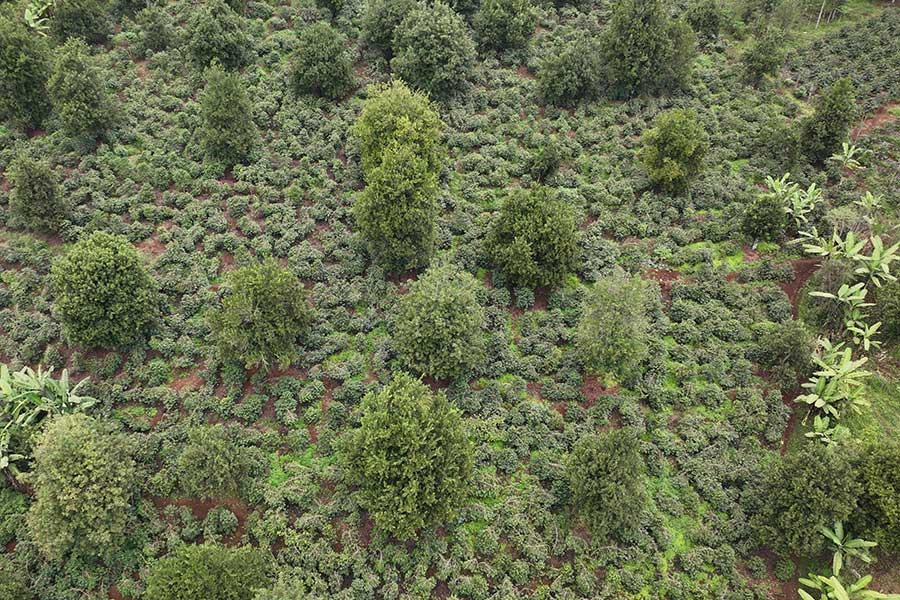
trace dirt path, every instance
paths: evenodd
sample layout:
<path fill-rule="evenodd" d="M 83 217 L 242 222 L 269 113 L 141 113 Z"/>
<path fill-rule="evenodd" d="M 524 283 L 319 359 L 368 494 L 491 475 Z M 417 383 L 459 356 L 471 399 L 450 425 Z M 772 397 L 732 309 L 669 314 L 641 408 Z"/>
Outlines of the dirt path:
<path fill-rule="evenodd" d="M 855 141 L 860 137 L 868 134 L 886 124 L 894 122 L 898 120 L 898 116 L 890 112 L 892 109 L 900 107 L 900 102 L 896 101 L 892 101 L 878 109 L 874 114 L 861 122 L 857 127 L 851 130 L 850 139 Z"/>

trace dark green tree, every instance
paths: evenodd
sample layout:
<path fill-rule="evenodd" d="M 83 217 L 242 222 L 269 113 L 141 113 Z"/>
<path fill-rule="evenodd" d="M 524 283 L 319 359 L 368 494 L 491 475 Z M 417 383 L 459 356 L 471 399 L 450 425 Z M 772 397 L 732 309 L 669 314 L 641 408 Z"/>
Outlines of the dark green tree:
<path fill-rule="evenodd" d="M 187 27 L 189 34 L 187 49 L 195 65 L 199 68 L 206 68 L 215 60 L 227 69 L 238 69 L 248 62 L 251 40 L 247 33 L 244 19 L 222 0 L 209 0 L 206 2 L 198 3 L 189 17 Z"/>
<path fill-rule="evenodd" d="M 866 532 L 865 539 L 875 540 L 883 550 L 894 555 L 900 551 L 900 467 L 900 442 L 896 439 L 879 439 L 867 443 L 862 452 L 858 464 L 859 477 L 862 487 L 858 509 L 852 521 L 860 530 Z"/>
<path fill-rule="evenodd" d="M 282 267 L 273 259 L 267 259 L 261 263 L 237 269 L 228 275 L 225 288 L 230 292 L 224 297 L 221 309 L 212 313 L 209 318 L 212 339 L 224 357 L 242 361 L 247 369 L 260 366 L 267 370 L 275 364 L 286 366 L 299 357 L 299 341 L 312 322 L 312 313 L 303 284 L 290 270 Z"/>
<path fill-rule="evenodd" d="M 108 0 L 55 0 L 52 6 L 52 16 L 50 20 L 50 30 L 52 35 L 60 44 L 71 38 L 79 38 L 88 43 L 99 43 L 105 41 L 112 29 L 112 19 L 110 13 L 110 4 Z"/>
<path fill-rule="evenodd" d="M 753 85 L 757 85 L 767 76 L 775 76 L 783 63 L 785 54 L 784 37 L 782 33 L 775 29 L 771 29 L 762 33 L 756 37 L 741 57 L 745 79 Z"/>
<path fill-rule="evenodd" d="M 63 131 L 70 136 L 94 138 L 100 137 L 109 129 L 113 116 L 113 106 L 111 97 L 103 85 L 105 77 L 101 70 L 96 66 L 87 46 L 81 39 L 73 38 L 57 49 L 48 88 L 49 96 L 53 107 L 59 117 Z"/>
<path fill-rule="evenodd" d="M 200 140 L 206 155 L 212 160 L 217 161 L 230 168 L 239 163 L 247 161 L 258 140 L 258 131 L 252 119 L 253 106 L 238 74 L 226 72 L 216 64 L 207 71 L 207 84 L 200 98 L 200 113 L 202 125 Z"/>
<path fill-rule="evenodd" d="M 801 147 L 804 154 L 811 160 L 817 163 L 822 163 L 834 153 L 840 149 L 842 142 L 846 141 L 850 128 L 856 117 L 855 92 L 851 80 L 847 77 L 840 79 L 822 93 L 815 101 L 813 114 L 805 118 L 801 124 Z"/>
<path fill-rule="evenodd" d="M 751 357 L 764 369 L 772 375 L 772 379 L 777 382 L 784 391 L 788 391 L 796 387 L 801 379 L 806 379 L 811 373 L 813 364 L 811 358 L 815 349 L 815 339 L 802 321 L 792 319 L 782 323 L 764 322 L 755 327 L 757 335 L 757 347 Z"/>
<path fill-rule="evenodd" d="M 706 42 L 716 39 L 726 19 L 725 10 L 721 0 L 694 0 L 686 13 L 686 17 L 691 27 L 699 39 Z"/>
<path fill-rule="evenodd" d="M 831 527 L 836 520 L 847 520 L 856 507 L 861 488 L 846 449 L 810 443 L 795 453 L 790 453 L 771 463 L 758 490 L 759 510 L 750 518 L 759 542 L 779 552 L 795 554 L 801 557 L 817 557 L 825 548 L 825 539 L 818 530 L 823 526 Z"/>
<path fill-rule="evenodd" d="M 98 347 L 106 348 L 127 346 L 145 338 L 159 315 L 159 297 L 157 284 L 144 264 L 141 256 L 131 243 L 123 237 L 97 231 L 73 245 L 66 255 L 55 260 L 52 266 L 50 280 L 55 299 L 55 311 L 62 323 L 64 333 L 72 343 L 91 348 Z"/>
<path fill-rule="evenodd" d="M 12 185 L 9 203 L 10 211 L 14 221 L 20 226 L 34 231 L 52 232 L 56 230 L 65 211 L 57 178 L 46 162 L 34 159 L 25 153 L 20 153 L 8 168 L 7 177 Z"/>
<path fill-rule="evenodd" d="M 335 100 L 341 98 L 352 88 L 354 81 L 350 54 L 347 48 L 347 39 L 326 22 L 320 21 L 301 30 L 297 48 L 291 60 L 290 69 L 290 82 L 297 94 L 312 94 Z"/>
<path fill-rule="evenodd" d="M 26 574 L 23 569 L 11 561 L 6 555 L 0 556 L 0 600 L 33 600 L 35 597 L 30 588 L 26 579 Z"/>
<path fill-rule="evenodd" d="M 394 80 L 387 84 L 370 86 L 367 90 L 369 97 L 366 101 L 359 117 L 353 125 L 352 132 L 359 142 L 362 168 L 366 175 L 381 164 L 385 147 L 398 142 L 414 147 L 417 155 L 426 161 L 428 172 L 436 176 L 440 173 L 445 152 L 441 139 L 445 126 L 429 101 L 427 96 L 419 92 L 414 92 L 402 81 Z"/>
<path fill-rule="evenodd" d="M 536 21 L 535 9 L 529 0 L 483 0 L 472 18 L 472 25 L 476 33 L 476 37 L 481 47 L 499 50 L 510 48 L 519 48 L 525 46 L 533 33 Z"/>
<path fill-rule="evenodd" d="M 876 290 L 876 302 L 877 320 L 882 321 L 882 333 L 887 337 L 894 340 L 900 339 L 900 282 L 895 281 L 886 283 Z"/>
<path fill-rule="evenodd" d="M 698 123 L 697 116 L 693 111 L 685 109 L 674 109 L 659 114 L 654 121 L 654 126 L 643 133 L 640 159 L 652 182 L 661 189 L 671 193 L 679 193 L 687 190 L 691 181 L 701 172 L 704 159 L 709 147 L 708 137 L 702 124 Z"/>
<path fill-rule="evenodd" d="M 395 315 L 396 329 L 394 342 L 401 360 L 412 372 L 442 379 L 454 378 L 466 374 L 483 359 L 483 338 L 482 329 L 484 314 L 477 298 L 479 284 L 472 275 L 451 265 L 431 267 L 426 273 L 410 286 L 409 291 L 399 301 Z"/>
<path fill-rule="evenodd" d="M 270 582 L 270 561 L 261 550 L 250 546 L 233 548 L 204 544 L 181 546 L 173 553 L 152 563 L 147 578 L 147 587 L 142 600 L 253 600 L 256 592 L 267 587 Z"/>
<path fill-rule="evenodd" d="M 572 106 L 580 100 L 590 98 L 596 94 L 601 84 L 602 74 L 602 66 L 596 40 L 586 37 L 580 38 L 564 43 L 561 47 L 547 53 L 542 60 L 538 69 L 537 88 L 542 99 L 546 102 L 561 106 Z"/>
<path fill-rule="evenodd" d="M 621 381 L 635 374 L 641 362 L 648 354 L 648 335 L 649 323 L 646 306 L 646 283 L 638 277 L 630 277 L 619 271 L 599 280 L 588 290 L 575 337 L 575 345 L 581 362 L 587 371 L 594 374 L 611 375 Z"/>
<path fill-rule="evenodd" d="M 391 61 L 391 71 L 415 88 L 422 90 L 434 99 L 445 99 L 457 95 L 464 89 L 473 72 L 476 55 L 475 45 L 468 27 L 462 17 L 446 4 L 439 0 L 432 4 L 421 3 L 406 16 L 397 28 L 393 40 L 394 56 Z"/>
<path fill-rule="evenodd" d="M 192 428 L 188 433 L 188 442 L 177 458 L 177 469 L 179 486 L 184 496 L 205 499 L 233 498 L 238 496 L 243 482 L 248 472 L 248 462 L 242 450 L 235 443 L 224 426 L 220 425 Z"/>
<path fill-rule="evenodd" d="M 51 108 L 46 87 L 50 72 L 49 48 L 43 38 L 30 32 L 21 19 L 0 12 L 0 118 L 9 119 L 25 127 L 38 127 L 49 113 Z"/>
<path fill-rule="evenodd" d="M 586 434 L 578 440 L 567 463 L 567 474 L 572 495 L 572 502 L 577 512 L 588 520 L 593 535 L 602 539 L 614 538 L 627 541 L 639 528 L 641 514 L 647 504 L 647 496 L 645 490 L 645 465 L 640 450 L 640 440 L 633 431 L 625 429 L 616 429 L 597 434 Z"/>
<path fill-rule="evenodd" d="M 416 134 L 399 132 L 399 137 L 381 151 L 381 163 L 366 173 L 367 186 L 356 197 L 352 209 L 357 226 L 368 246 L 370 254 L 389 271 L 401 271 L 427 264 L 433 254 L 435 245 L 435 220 L 438 212 L 437 193 L 437 177 L 430 169 L 428 158 L 419 153 L 423 150 L 405 141 Z"/>
<path fill-rule="evenodd" d="M 742 226 L 745 234 L 749 238 L 756 241 L 777 241 L 783 236 L 788 225 L 788 217 L 784 210 L 783 200 L 777 195 L 770 193 L 763 193 L 757 195 L 744 211 Z"/>
<path fill-rule="evenodd" d="M 360 505 L 369 512 L 378 528 L 401 539 L 409 539 L 421 528 L 446 521 L 466 500 L 468 482 L 473 466 L 473 450 L 464 430 L 460 415 L 450 404 L 443 392 L 434 393 L 422 382 L 405 374 L 400 374 L 378 392 L 369 393 L 363 400 L 360 426 L 346 435 L 345 459 L 349 480 L 358 487 L 355 496 Z"/>
<path fill-rule="evenodd" d="M 642 94 L 661 94 L 678 90 L 686 86 L 691 74 L 693 60 L 696 54 L 696 36 L 687 24 L 670 19 L 661 0 L 622 0 L 615 4 L 610 22 L 602 38 L 602 56 L 607 69 L 608 91 L 613 98 L 628 98 Z"/>
<path fill-rule="evenodd" d="M 551 189 L 539 185 L 530 190 L 514 189 L 508 195 L 485 239 L 485 251 L 495 267 L 502 273 L 506 281 L 512 285 L 532 287 L 557 285 L 565 275 L 575 269 L 578 255 L 578 232 L 573 209 Z"/>
<path fill-rule="evenodd" d="M 393 53 L 393 45 L 394 33 L 403 20 L 417 5 L 416 0 L 373 0 L 367 2 L 362 24 L 362 35 L 367 45 L 380 51 L 390 58 Z"/>
<path fill-rule="evenodd" d="M 127 536 L 131 517 L 131 502 L 137 484 L 136 469 L 126 439 L 100 422 L 83 414 L 58 416 L 51 421 L 38 439 L 34 454 L 34 468 L 32 479 L 36 499 L 29 510 L 27 521 L 31 534 L 38 547 L 48 559 L 59 561 L 69 556 L 85 559 L 107 560 Z"/>
<path fill-rule="evenodd" d="M 163 5 L 153 3 L 138 12 L 135 17 L 139 30 L 137 48 L 145 57 L 149 52 L 157 52 L 169 48 L 176 39 L 173 20 Z"/>

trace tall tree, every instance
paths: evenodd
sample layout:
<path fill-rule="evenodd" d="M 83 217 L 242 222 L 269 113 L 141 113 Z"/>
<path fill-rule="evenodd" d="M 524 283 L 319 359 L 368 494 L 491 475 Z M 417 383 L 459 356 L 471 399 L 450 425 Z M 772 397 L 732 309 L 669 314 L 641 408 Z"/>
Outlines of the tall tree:
<path fill-rule="evenodd" d="M 856 117 L 855 92 L 851 79 L 844 77 L 821 93 L 814 103 L 814 112 L 801 122 L 801 148 L 806 156 L 817 163 L 822 163 L 840 148 L 842 142 L 846 141 L 850 128 Z"/>
<path fill-rule="evenodd" d="M 113 116 L 113 102 L 103 83 L 104 76 L 91 56 L 87 45 L 81 39 L 71 38 L 61 47 L 57 49 L 51 76 L 48 83 L 49 96 L 54 109 L 59 117 L 62 129 L 72 137 L 96 138 L 102 136 L 110 127 Z"/>
<path fill-rule="evenodd" d="M 239 75 L 225 72 L 220 66 L 215 65 L 207 71 L 207 84 L 200 98 L 200 107 L 202 126 L 200 139 L 207 156 L 229 168 L 248 159 L 258 140 L 258 131 L 252 119 L 252 104 Z"/>
<path fill-rule="evenodd" d="M 44 39 L 28 30 L 20 18 L 16 18 L 4 12 L 0 12 L 0 118 L 9 119 L 25 127 L 38 127 L 49 113 L 51 107 L 46 87 L 50 72 L 49 49 Z"/>

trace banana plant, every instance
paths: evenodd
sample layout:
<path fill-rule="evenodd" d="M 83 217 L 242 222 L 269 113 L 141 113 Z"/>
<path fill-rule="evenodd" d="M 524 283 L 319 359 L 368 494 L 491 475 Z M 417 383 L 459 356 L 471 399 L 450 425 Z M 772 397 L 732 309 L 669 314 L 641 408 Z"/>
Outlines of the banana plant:
<path fill-rule="evenodd" d="M 799 588 L 798 593 L 802 600 L 876 600 L 880 599 L 891 600 L 900 600 L 900 594 L 887 594 L 867 589 L 872 580 L 872 575 L 867 575 L 860 578 L 855 582 L 847 585 L 841 582 L 837 575 L 826 576 L 810 573 L 807 578 L 799 578 L 800 584 L 818 592 L 818 598 L 805 590 Z"/>
<path fill-rule="evenodd" d="M 865 320 L 867 316 L 862 309 L 874 305 L 865 301 L 868 291 L 864 283 L 858 283 L 853 285 L 843 284 L 836 294 L 818 291 L 810 292 L 810 295 L 835 300 L 844 307 L 844 329 L 851 334 L 855 345 L 864 348 L 867 352 L 871 347 L 880 347 L 880 342 L 873 339 L 880 327 L 880 322 L 870 326 Z"/>
<path fill-rule="evenodd" d="M 895 281 L 897 278 L 890 273 L 890 264 L 898 259 L 897 253 L 900 248 L 900 241 L 885 249 L 881 236 L 875 236 L 870 238 L 870 242 L 872 246 L 871 254 L 867 256 L 858 253 L 854 258 L 860 265 L 855 271 L 855 273 L 868 275 L 870 279 L 877 287 L 881 287 L 885 281 Z"/>
<path fill-rule="evenodd" d="M 841 151 L 834 154 L 828 160 L 838 165 L 843 169 L 846 169 L 852 172 L 861 169 L 865 168 L 855 157 L 862 153 L 859 148 L 847 142 L 843 142 Z"/>
<path fill-rule="evenodd" d="M 42 36 L 46 37 L 49 30 L 49 20 L 47 16 L 47 12 L 53 5 L 53 0 L 33 0 L 25 7 L 24 16 L 24 20 L 26 25 Z"/>
<path fill-rule="evenodd" d="M 846 258 L 855 261 L 866 245 L 866 240 L 857 239 L 855 231 L 848 231 L 845 237 L 841 238 L 836 229 L 832 231 L 831 239 L 820 237 L 814 227 L 810 232 L 801 232 L 801 236 L 808 240 L 803 246 L 805 252 L 818 256 L 834 259 Z"/>
<path fill-rule="evenodd" d="M 864 213 L 864 218 L 870 227 L 873 225 L 874 221 L 873 215 L 882 208 L 882 196 L 872 194 L 871 191 L 866 191 L 865 195 L 859 199 L 854 201 L 853 204 L 861 208 L 865 214 Z"/>
<path fill-rule="evenodd" d="M 869 360 L 865 356 L 854 361 L 851 348 L 844 348 L 844 343 L 832 344 L 829 340 L 824 339 L 819 342 L 822 349 L 821 355 L 813 355 L 813 360 L 819 368 L 808 381 L 801 386 L 809 392 L 797 397 L 795 401 L 808 404 L 812 408 L 818 409 L 837 420 L 841 418 L 842 412 L 848 408 L 857 413 L 870 405 L 864 394 L 863 380 L 872 374 L 861 367 Z"/>
<path fill-rule="evenodd" d="M 805 433 L 805 437 L 816 440 L 828 446 L 836 444 L 849 439 L 851 436 L 851 432 L 849 428 L 843 425 L 836 423 L 832 426 L 830 417 L 826 416 L 815 415 L 814 418 L 812 431 Z"/>
<path fill-rule="evenodd" d="M 857 559 L 867 564 L 871 563 L 873 559 L 868 550 L 877 546 L 877 542 L 869 541 L 858 538 L 852 538 L 849 532 L 845 531 L 841 520 L 836 520 L 832 529 L 821 525 L 819 532 L 831 542 L 833 553 L 832 570 L 835 575 L 839 575 L 847 558 Z"/>

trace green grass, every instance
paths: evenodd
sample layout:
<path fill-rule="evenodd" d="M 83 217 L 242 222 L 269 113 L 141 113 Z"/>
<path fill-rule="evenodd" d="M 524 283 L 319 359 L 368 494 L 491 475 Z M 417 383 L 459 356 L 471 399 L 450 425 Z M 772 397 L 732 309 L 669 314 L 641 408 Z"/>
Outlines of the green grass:
<path fill-rule="evenodd" d="M 843 422 L 861 439 L 872 440 L 896 436 L 900 431 L 900 390 L 895 382 L 876 375 L 869 378 L 866 387 L 866 395 L 872 406 L 859 415 L 848 416 Z"/>
<path fill-rule="evenodd" d="M 284 467 L 289 464 L 296 464 L 308 467 L 312 466 L 317 460 L 323 460 L 327 462 L 330 459 L 317 459 L 315 455 L 316 445 L 307 447 L 302 454 L 296 454 L 292 453 L 282 454 L 272 453 L 269 455 L 270 471 L 268 478 L 268 483 L 273 487 L 279 487 L 285 483 L 292 475 Z"/>

